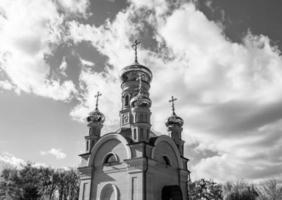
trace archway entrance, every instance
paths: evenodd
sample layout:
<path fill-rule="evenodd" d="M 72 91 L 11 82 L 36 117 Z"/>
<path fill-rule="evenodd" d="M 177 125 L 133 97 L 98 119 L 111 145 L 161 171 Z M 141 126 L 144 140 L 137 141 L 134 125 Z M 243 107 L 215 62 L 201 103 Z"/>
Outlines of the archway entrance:
<path fill-rule="evenodd" d="M 100 195 L 100 199 L 98 200 L 118 200 L 118 190 L 116 186 L 111 184 L 108 184 L 104 186 L 102 190 Z"/>
<path fill-rule="evenodd" d="M 173 186 L 164 186 L 162 190 L 162 200 L 183 200 L 182 195 L 181 188 L 179 186 L 175 185 Z"/>

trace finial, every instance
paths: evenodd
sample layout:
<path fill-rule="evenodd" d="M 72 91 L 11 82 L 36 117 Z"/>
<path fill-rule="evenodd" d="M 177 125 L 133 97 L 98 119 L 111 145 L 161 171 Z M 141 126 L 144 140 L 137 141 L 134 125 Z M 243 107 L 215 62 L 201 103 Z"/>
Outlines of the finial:
<path fill-rule="evenodd" d="M 102 96 L 102 94 L 98 91 L 96 95 L 95 94 L 96 100 L 96 106 L 95 110 L 98 111 L 98 106 L 99 96 Z"/>
<path fill-rule="evenodd" d="M 176 97 L 175 99 L 172 95 L 171 98 L 169 101 L 172 105 L 172 111 L 173 115 L 177 115 L 175 113 L 175 107 L 174 103 L 177 99 Z"/>
<path fill-rule="evenodd" d="M 132 45 L 133 49 L 134 47 L 135 55 L 135 63 L 138 63 L 137 52 L 137 48 L 140 43 L 141 42 L 137 40 L 136 39 Z"/>
<path fill-rule="evenodd" d="M 144 78 L 144 74 L 140 73 L 139 72 L 138 77 L 139 78 L 135 79 L 139 81 L 139 95 L 142 91 L 142 78 Z"/>

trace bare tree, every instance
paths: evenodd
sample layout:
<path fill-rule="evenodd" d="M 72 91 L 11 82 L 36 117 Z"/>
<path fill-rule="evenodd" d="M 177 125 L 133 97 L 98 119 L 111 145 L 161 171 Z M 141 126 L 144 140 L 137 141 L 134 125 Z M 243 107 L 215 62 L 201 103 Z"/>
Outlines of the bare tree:
<path fill-rule="evenodd" d="M 232 183 L 228 182 L 223 186 L 223 194 L 224 200 L 256 200 L 258 196 L 258 194 L 254 186 L 252 185 L 250 185 L 242 181 L 237 181 L 236 183 Z"/>
<path fill-rule="evenodd" d="M 267 181 L 262 184 L 258 186 L 259 198 L 259 200 L 281 200 L 282 198 L 282 188 L 281 184 L 279 187 L 278 181 L 275 179 Z"/>

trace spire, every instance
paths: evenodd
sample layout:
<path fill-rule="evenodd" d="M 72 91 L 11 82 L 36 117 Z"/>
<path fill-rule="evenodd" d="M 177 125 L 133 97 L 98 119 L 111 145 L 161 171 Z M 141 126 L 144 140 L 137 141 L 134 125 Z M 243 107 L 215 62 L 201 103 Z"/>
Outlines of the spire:
<path fill-rule="evenodd" d="M 174 103 L 177 99 L 178 98 L 174 98 L 172 95 L 171 98 L 169 101 L 171 103 L 172 109 L 172 114 L 175 115 L 176 115 L 175 112 L 175 104 Z"/>
<path fill-rule="evenodd" d="M 167 126 L 173 125 L 177 125 L 181 127 L 182 127 L 184 122 L 183 122 L 182 118 L 176 115 L 175 110 L 175 105 L 174 103 L 177 99 L 176 98 L 172 96 L 170 100 L 169 99 L 169 103 L 171 103 L 172 110 L 172 114 L 168 119 L 166 123 Z"/>
<path fill-rule="evenodd" d="M 96 95 L 94 96 L 96 99 L 96 103 L 95 110 L 91 112 L 90 113 L 88 117 L 87 118 L 88 125 L 91 125 L 94 121 L 94 123 L 98 122 L 99 123 L 103 123 L 105 120 L 105 116 L 99 111 L 98 106 L 99 102 L 99 98 L 102 94 L 98 91 Z"/>
<path fill-rule="evenodd" d="M 172 114 L 167 120 L 165 124 L 166 124 L 170 136 L 174 141 L 179 150 L 180 153 L 183 157 L 183 148 L 184 142 L 182 139 L 182 134 L 183 126 L 184 122 L 182 118 L 176 115 L 175 110 L 175 103 L 173 103 L 177 100 L 175 97 L 171 96 L 171 98 L 169 101 L 169 103 L 171 103 L 172 110 Z"/>
<path fill-rule="evenodd" d="M 137 40 L 136 39 L 132 45 L 133 49 L 134 47 L 135 55 L 135 63 L 138 64 L 138 59 L 137 54 L 138 46 L 140 43 L 141 42 Z"/>
<path fill-rule="evenodd" d="M 100 112 L 98 108 L 99 98 L 102 94 L 98 91 L 96 95 L 95 94 L 96 102 L 96 106 L 94 111 L 90 112 L 87 118 L 86 117 L 87 125 L 89 128 L 89 135 L 85 137 L 86 141 L 86 151 L 89 152 L 97 141 L 99 140 L 101 133 L 101 129 L 102 129 L 105 118 L 104 114 Z"/>
<path fill-rule="evenodd" d="M 96 104 L 95 111 L 98 111 L 98 109 L 99 97 L 103 95 L 98 91 L 96 95 L 94 96 L 96 99 Z"/>

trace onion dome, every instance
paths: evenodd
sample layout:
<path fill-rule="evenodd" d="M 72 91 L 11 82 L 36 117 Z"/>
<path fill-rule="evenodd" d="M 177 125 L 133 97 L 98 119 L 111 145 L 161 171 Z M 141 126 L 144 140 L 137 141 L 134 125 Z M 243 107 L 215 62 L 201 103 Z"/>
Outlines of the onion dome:
<path fill-rule="evenodd" d="M 123 68 L 120 76 L 123 83 L 129 81 L 133 81 L 137 78 L 139 73 L 141 73 L 145 75 L 143 79 L 143 81 L 147 81 L 145 82 L 150 83 L 152 79 L 152 73 L 150 69 L 145 66 L 142 65 L 138 63 L 137 63 L 130 65 Z"/>
<path fill-rule="evenodd" d="M 88 117 L 86 119 L 88 123 L 88 124 L 93 123 L 98 123 L 96 122 L 103 123 L 105 121 L 105 117 L 103 113 L 101 113 L 98 109 L 94 109 L 96 110 L 92 112 L 91 111 Z"/>
<path fill-rule="evenodd" d="M 90 112 L 88 118 L 87 116 L 86 120 L 88 123 L 89 126 L 92 123 L 103 123 L 105 121 L 105 117 L 104 114 L 99 111 L 98 106 L 99 96 L 103 95 L 99 92 L 97 92 L 96 96 L 95 94 L 96 100 L 96 107 L 94 111 Z"/>
<path fill-rule="evenodd" d="M 171 98 L 172 99 L 168 101 L 171 103 L 172 103 L 172 115 L 167 119 L 166 126 L 177 126 L 182 127 L 184 123 L 183 119 L 180 117 L 176 115 L 175 111 L 175 107 L 174 103 L 177 99 L 172 96 Z"/>
<path fill-rule="evenodd" d="M 151 70 L 144 66 L 138 63 L 137 51 L 137 47 L 140 43 L 139 41 L 135 40 L 134 44 L 131 46 L 134 48 L 135 54 L 135 60 L 134 64 L 128 66 L 122 69 L 121 74 L 122 83 L 133 80 L 137 80 L 136 79 L 139 73 L 141 73 L 145 75 L 144 79 L 143 80 L 149 83 L 152 79 L 152 74 Z"/>
<path fill-rule="evenodd" d="M 135 79 L 139 81 L 139 91 L 137 95 L 131 99 L 130 103 L 131 107 L 150 107 L 151 105 L 151 101 L 148 96 L 149 95 L 147 95 L 143 92 L 142 83 L 144 76 L 145 78 L 144 74 L 139 73 L 138 76 L 138 77 L 139 78 Z"/>
<path fill-rule="evenodd" d="M 167 119 L 166 126 L 178 126 L 182 127 L 184 123 L 183 119 L 175 114 L 174 112 L 172 115 L 173 116 L 171 116 Z"/>

